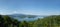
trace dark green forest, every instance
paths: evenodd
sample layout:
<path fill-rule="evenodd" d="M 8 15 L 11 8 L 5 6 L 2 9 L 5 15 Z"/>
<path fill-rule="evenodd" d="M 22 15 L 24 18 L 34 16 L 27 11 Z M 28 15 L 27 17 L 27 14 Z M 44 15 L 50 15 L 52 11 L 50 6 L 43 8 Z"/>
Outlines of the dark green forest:
<path fill-rule="evenodd" d="M 60 27 L 60 15 L 55 15 L 44 17 L 44 18 L 33 21 L 29 22 L 23 21 L 22 22 L 17 20 L 17 19 L 12 18 L 6 15 L 5 16 L 1 15 L 0 16 L 0 27 Z"/>

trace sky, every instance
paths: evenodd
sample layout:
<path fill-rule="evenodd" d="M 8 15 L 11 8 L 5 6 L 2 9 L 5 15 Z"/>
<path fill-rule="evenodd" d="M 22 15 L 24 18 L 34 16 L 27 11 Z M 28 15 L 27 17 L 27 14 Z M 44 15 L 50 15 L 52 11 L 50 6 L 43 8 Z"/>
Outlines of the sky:
<path fill-rule="evenodd" d="M 0 14 L 4 15 L 11 14 L 23 14 L 36 15 L 60 15 L 60 0 L 0 0 Z"/>

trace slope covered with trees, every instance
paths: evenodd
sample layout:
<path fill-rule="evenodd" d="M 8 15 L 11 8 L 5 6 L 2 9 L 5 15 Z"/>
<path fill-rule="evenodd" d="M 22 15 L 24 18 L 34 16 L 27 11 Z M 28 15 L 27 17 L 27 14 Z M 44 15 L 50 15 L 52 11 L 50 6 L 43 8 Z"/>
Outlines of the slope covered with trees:
<path fill-rule="evenodd" d="M 0 15 L 0 27 L 60 27 L 60 15 L 56 15 L 44 17 L 44 18 L 33 21 L 29 22 L 23 21 L 22 22 L 17 20 L 18 19 L 15 19 L 6 15 L 4 16 L 5 15 Z"/>
<path fill-rule="evenodd" d="M 52 15 L 54 16 L 49 16 L 45 17 L 42 19 L 40 19 L 36 21 L 35 22 L 33 26 L 34 27 L 60 27 L 60 15 Z"/>
<path fill-rule="evenodd" d="M 16 19 L 14 19 L 6 15 L 5 16 L 1 15 L 0 16 L 0 27 L 29 27 L 27 25 L 29 24 L 25 21 L 23 21 L 23 23 L 19 21 Z"/>

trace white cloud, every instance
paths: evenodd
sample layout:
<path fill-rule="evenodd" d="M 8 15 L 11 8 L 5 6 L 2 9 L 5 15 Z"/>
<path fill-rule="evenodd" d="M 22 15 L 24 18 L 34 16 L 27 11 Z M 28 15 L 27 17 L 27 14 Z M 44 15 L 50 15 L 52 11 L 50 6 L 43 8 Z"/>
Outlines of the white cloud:
<path fill-rule="evenodd" d="M 13 11 L 13 13 L 19 13 L 17 11 Z"/>

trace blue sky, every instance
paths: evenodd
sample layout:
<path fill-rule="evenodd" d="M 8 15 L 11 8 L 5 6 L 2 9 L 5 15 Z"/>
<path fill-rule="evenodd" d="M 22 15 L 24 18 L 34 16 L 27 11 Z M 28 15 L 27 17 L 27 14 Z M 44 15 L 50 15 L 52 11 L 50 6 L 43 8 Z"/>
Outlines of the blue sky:
<path fill-rule="evenodd" d="M 60 15 L 60 0 L 0 0 L 0 14 L 4 14 L 2 15 L 9 14 L 24 14 L 37 15 Z"/>

